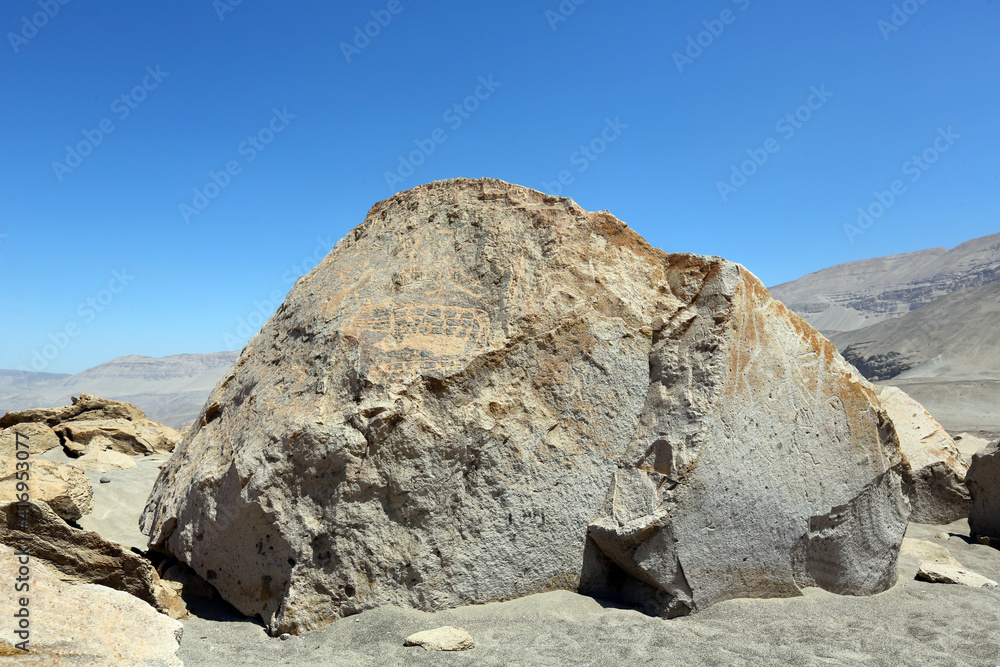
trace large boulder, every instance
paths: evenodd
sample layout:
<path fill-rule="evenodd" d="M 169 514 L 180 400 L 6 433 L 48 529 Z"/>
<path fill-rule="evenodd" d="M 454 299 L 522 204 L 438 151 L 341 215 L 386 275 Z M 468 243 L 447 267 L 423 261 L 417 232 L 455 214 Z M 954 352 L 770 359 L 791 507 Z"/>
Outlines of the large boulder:
<path fill-rule="evenodd" d="M 30 459 L 30 466 L 26 471 L 17 469 L 16 461 L 12 460 L 0 461 L 0 505 L 5 505 L 15 502 L 22 493 L 27 493 L 29 498 L 47 503 L 57 515 L 66 521 L 76 521 L 92 511 L 94 504 L 94 496 L 93 489 L 89 480 L 81 469 L 71 465 L 40 459 Z"/>
<path fill-rule="evenodd" d="M 815 330 L 772 299 L 745 268 L 718 258 L 665 253 L 652 247 L 608 212 L 588 213 L 573 202 L 498 181 L 461 179 L 425 185 L 382 202 L 308 275 L 298 281 L 281 307 L 247 346 L 159 477 L 141 520 L 152 544 L 187 563 L 242 612 L 261 616 L 272 633 L 307 630 L 378 605 L 392 604 L 428 610 L 506 599 L 580 584 L 589 523 L 601 513 L 601 560 L 629 570 L 666 611 L 676 592 L 689 609 L 731 596 L 794 595 L 811 584 L 850 594 L 875 593 L 891 585 L 908 510 L 900 490 L 898 443 L 872 389 Z M 691 574 L 685 587 L 648 573 L 638 549 Z M 588 566 L 588 581 L 607 587 L 611 579 Z M 611 516 L 603 511 L 627 496 L 629 505 Z M 646 531 L 620 526 L 619 519 L 646 524 Z M 668 514 L 651 505 L 660 499 L 674 508 Z M 680 540 L 678 548 L 661 539 L 669 534 Z"/>
<path fill-rule="evenodd" d="M 970 534 L 1000 548 L 1000 440 L 973 455 L 971 465 L 965 479 L 971 495 L 971 507 L 969 515 Z"/>
<path fill-rule="evenodd" d="M 0 577 L 10 589 L 0 596 L 0 653 L 0 662 L 6 663 L 13 656 L 27 664 L 50 665 L 111 665 L 182 666 L 177 654 L 183 630 L 181 623 L 158 613 L 144 602 L 128 594 L 99 585 L 72 585 L 63 581 L 46 565 L 36 560 L 32 554 L 27 557 L 15 555 L 15 549 L 0 544 Z M 14 594 L 13 584 L 23 566 L 28 568 L 30 589 Z M 28 601 L 28 629 L 23 631 L 12 619 L 21 611 L 21 599 Z M 26 638 L 28 654 L 16 648 Z"/>
<path fill-rule="evenodd" d="M 933 524 L 947 524 L 966 517 L 969 511 L 970 501 L 965 479 L 969 464 L 954 441 L 939 423 L 915 400 L 897 387 L 884 386 L 879 388 L 879 399 L 894 425 L 898 436 L 903 457 L 903 487 L 911 506 L 911 520 L 918 523 Z"/>
<path fill-rule="evenodd" d="M 119 544 L 103 538 L 97 533 L 70 526 L 46 503 L 39 500 L 31 500 L 26 503 L 0 502 L 0 544 L 27 551 L 34 559 L 47 565 L 64 581 L 76 584 L 84 583 L 97 584 L 125 592 L 146 602 L 162 613 L 180 617 L 186 613 L 184 606 L 169 589 L 163 586 L 156 571 L 148 560 Z"/>

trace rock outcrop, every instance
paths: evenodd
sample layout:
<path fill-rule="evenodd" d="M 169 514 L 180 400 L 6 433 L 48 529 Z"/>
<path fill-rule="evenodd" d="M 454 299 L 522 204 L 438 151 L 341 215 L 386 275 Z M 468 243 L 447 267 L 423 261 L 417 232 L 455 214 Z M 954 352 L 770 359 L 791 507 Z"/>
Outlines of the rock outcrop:
<path fill-rule="evenodd" d="M 676 613 L 735 596 L 797 595 L 803 585 L 852 594 L 876 593 L 892 585 L 908 510 L 900 489 L 900 455 L 895 434 L 872 389 L 814 329 L 772 299 L 754 275 L 725 259 L 659 252 L 607 212 L 588 213 L 573 202 L 493 180 L 456 180 L 422 186 L 380 203 L 291 293 L 212 394 L 198 421 L 162 471 L 142 518 L 151 545 L 187 563 L 243 613 L 261 615 L 272 634 L 310 629 L 386 603 L 431 610 L 580 586 L 582 573 L 594 588 L 639 591 L 658 613 Z M 588 543 L 592 559 L 607 567 L 583 566 Z"/>
<path fill-rule="evenodd" d="M 98 398 L 88 394 L 83 394 L 78 398 L 72 398 L 72 405 L 53 408 L 30 409 L 21 411 L 9 412 L 0 418 L 0 429 L 24 423 L 39 423 L 54 427 L 69 421 L 116 420 L 136 421 L 146 419 L 145 413 L 139 408 L 128 403 Z"/>
<path fill-rule="evenodd" d="M 146 602 L 162 613 L 182 616 L 186 610 L 170 589 L 162 586 L 156 571 L 149 561 L 119 544 L 102 538 L 99 534 L 70 526 L 47 504 L 39 500 L 32 500 L 27 503 L 0 503 L 0 544 L 27 551 L 33 559 L 50 567 L 63 581 L 76 584 L 86 583 L 97 584 L 125 592 Z"/>
<path fill-rule="evenodd" d="M 49 448 L 61 443 L 72 456 L 84 456 L 108 450 L 131 456 L 171 452 L 181 436 L 177 431 L 160 423 L 148 419 L 142 410 L 129 403 L 97 398 L 83 393 L 79 398 L 73 398 L 73 405 L 47 409 L 33 409 L 7 413 L 0 420 L 0 424 L 12 431 L 15 426 L 30 436 L 33 432 Z M 41 428 L 57 436 L 53 445 Z"/>
<path fill-rule="evenodd" d="M 885 386 L 879 388 L 879 398 L 895 427 L 903 456 L 903 489 L 911 504 L 911 520 L 918 523 L 933 524 L 946 524 L 967 517 L 971 500 L 964 480 L 969 464 L 945 429 L 916 401 L 898 388 Z"/>
<path fill-rule="evenodd" d="M 19 477 L 16 465 L 14 458 L 4 461 L 0 460 L 0 506 L 16 502 L 20 493 L 18 487 L 19 482 L 26 483 L 29 498 L 47 503 L 57 515 L 66 521 L 76 521 L 93 510 L 94 504 L 94 492 L 89 480 L 81 469 L 71 465 L 44 460 L 35 459 L 31 460 L 27 475 Z"/>
<path fill-rule="evenodd" d="M 179 622 L 156 612 L 144 602 L 128 594 L 99 585 L 73 585 L 63 582 L 45 565 L 29 557 L 30 589 L 25 595 L 29 601 L 30 623 L 26 655 L 15 647 L 26 638 L 17 635 L 17 626 L 11 620 L 19 610 L 19 595 L 5 593 L 0 596 L 0 616 L 6 621 L 0 624 L 0 657 L 2 663 L 17 655 L 27 664 L 52 665 L 86 664 L 91 665 L 141 665 L 182 666 L 177 654 L 183 630 Z M 6 582 L 14 582 L 23 563 L 9 546 L 0 545 L 0 577 Z"/>
<path fill-rule="evenodd" d="M 969 515 L 970 534 L 1000 548 L 1000 440 L 973 455 L 972 462 L 966 477 L 966 481 L 971 497 L 971 507 Z"/>

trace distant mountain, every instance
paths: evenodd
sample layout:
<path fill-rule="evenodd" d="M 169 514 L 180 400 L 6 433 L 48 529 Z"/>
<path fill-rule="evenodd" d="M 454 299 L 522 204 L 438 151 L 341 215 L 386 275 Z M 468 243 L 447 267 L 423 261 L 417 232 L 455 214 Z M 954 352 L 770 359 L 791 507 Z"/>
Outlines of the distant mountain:
<path fill-rule="evenodd" d="M 0 370 L 0 414 L 13 410 L 68 405 L 71 397 L 86 393 L 105 398 L 128 401 L 144 409 L 149 417 L 176 428 L 196 417 L 212 389 L 238 358 L 240 352 L 221 352 L 213 354 L 188 354 L 157 358 L 138 356 L 124 356 L 73 375 L 62 375 Z"/>
<path fill-rule="evenodd" d="M 847 360 L 869 379 L 901 388 L 922 403 L 950 432 L 969 431 L 997 435 L 1000 430 L 1000 338 L 996 334 L 1000 319 L 1000 283 L 955 291 L 903 316 L 858 330 L 829 336 Z"/>
<path fill-rule="evenodd" d="M 958 290 L 1000 282 L 1000 233 L 965 242 L 950 251 L 940 248 L 838 265 L 771 288 L 770 292 L 821 331 L 832 332 L 856 330 L 904 315 Z"/>
<path fill-rule="evenodd" d="M 906 379 L 977 379 L 1000 380 L 1000 336 L 996 335 L 1000 320 L 1000 282 L 981 287 L 959 290 L 900 317 L 858 330 L 834 334 L 830 337 L 846 359 L 871 380 Z"/>

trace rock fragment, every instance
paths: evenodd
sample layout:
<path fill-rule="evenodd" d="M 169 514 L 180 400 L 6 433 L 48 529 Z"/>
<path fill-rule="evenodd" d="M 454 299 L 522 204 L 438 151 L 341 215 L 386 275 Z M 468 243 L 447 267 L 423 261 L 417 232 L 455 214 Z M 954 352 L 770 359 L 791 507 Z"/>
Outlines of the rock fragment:
<path fill-rule="evenodd" d="M 405 646 L 419 646 L 429 651 L 461 651 L 475 649 L 475 644 L 473 638 L 467 631 L 451 626 L 444 626 L 437 629 L 419 632 L 407 637 L 404 643 Z"/>

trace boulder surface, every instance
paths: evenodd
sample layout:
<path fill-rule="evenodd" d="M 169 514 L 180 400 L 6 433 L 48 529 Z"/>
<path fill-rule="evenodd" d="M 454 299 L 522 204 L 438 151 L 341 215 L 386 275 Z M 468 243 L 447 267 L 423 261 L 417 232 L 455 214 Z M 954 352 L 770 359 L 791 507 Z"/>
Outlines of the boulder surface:
<path fill-rule="evenodd" d="M 875 593 L 892 585 L 907 515 L 896 436 L 872 389 L 813 328 L 772 299 L 752 273 L 720 258 L 668 253 L 655 249 L 607 212 L 588 213 L 571 201 L 498 181 L 458 179 L 421 186 L 380 203 L 315 269 L 296 283 L 284 303 L 246 347 L 158 478 L 141 521 L 152 545 L 188 564 L 243 613 L 261 616 L 271 633 L 300 632 L 384 604 L 432 610 L 580 587 L 582 572 L 593 589 L 634 590 L 659 613 L 681 613 L 729 596 L 798 595 L 803 585 L 852 594 Z"/>
<path fill-rule="evenodd" d="M 898 436 L 903 457 L 903 488 L 911 506 L 911 520 L 918 523 L 933 524 L 946 524 L 967 517 L 970 505 L 969 493 L 965 483 L 968 462 L 954 441 L 940 424 L 914 399 L 898 388 L 885 386 L 879 388 L 879 399 L 893 423 Z"/>
<path fill-rule="evenodd" d="M 184 605 L 168 587 L 163 586 L 157 573 L 149 561 L 118 543 L 103 538 L 97 533 L 70 526 L 47 504 L 38 500 L 32 500 L 27 503 L 0 503 L 0 544 L 27 551 L 36 562 L 44 563 L 64 581 L 76 584 L 97 584 L 125 592 L 142 600 L 162 613 L 180 617 L 187 613 Z"/>
<path fill-rule="evenodd" d="M 76 521 L 92 511 L 94 504 L 94 496 L 93 489 L 89 480 L 81 469 L 71 465 L 40 459 L 32 459 L 27 474 L 27 492 L 29 498 L 47 503 L 57 515 L 66 521 Z M 0 507 L 16 501 L 20 495 L 18 483 L 24 481 L 24 477 L 17 477 L 25 472 L 17 470 L 14 460 L 0 462 Z"/>
<path fill-rule="evenodd" d="M 1000 441 L 997 441 L 973 455 L 972 462 L 966 477 L 966 481 L 971 495 L 971 507 L 969 515 L 970 532 L 973 537 L 983 538 L 985 542 L 1000 547 Z"/>
<path fill-rule="evenodd" d="M 98 585 L 71 585 L 60 580 L 50 568 L 28 556 L 30 590 L 26 593 L 30 617 L 28 654 L 14 647 L 24 638 L 16 635 L 16 626 L 11 620 L 19 610 L 19 596 L 12 594 L 0 594 L 0 614 L 4 619 L 0 627 L 0 662 L 5 663 L 15 655 L 18 663 L 46 665 L 111 665 L 182 666 L 177 654 L 183 630 L 181 623 L 156 612 L 146 603 L 126 593 Z M 6 582 L 14 582 L 23 563 L 9 546 L 0 545 L 0 576 Z"/>

